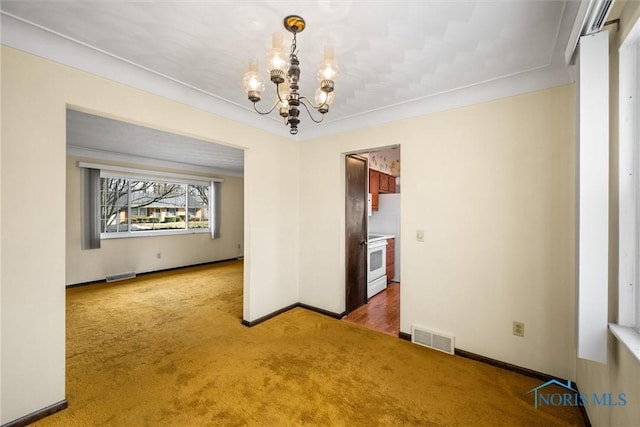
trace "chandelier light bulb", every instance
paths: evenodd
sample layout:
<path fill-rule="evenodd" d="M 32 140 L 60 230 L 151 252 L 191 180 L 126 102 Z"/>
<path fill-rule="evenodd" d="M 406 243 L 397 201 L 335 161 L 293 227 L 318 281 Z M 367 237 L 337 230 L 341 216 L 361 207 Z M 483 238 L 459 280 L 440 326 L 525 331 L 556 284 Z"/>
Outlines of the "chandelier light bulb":
<path fill-rule="evenodd" d="M 265 83 L 263 78 L 258 71 L 258 65 L 256 60 L 252 60 L 249 64 L 249 69 L 245 74 L 243 78 L 243 86 L 247 94 L 249 99 L 254 103 L 260 101 L 263 92 L 265 88 Z"/>
<path fill-rule="evenodd" d="M 272 82 L 278 84 L 284 82 L 288 64 L 287 63 L 287 58 L 284 47 L 284 39 L 282 33 L 277 33 L 273 35 L 272 42 L 272 47 L 267 56 L 267 68 L 270 73 L 270 78 Z"/>
<path fill-rule="evenodd" d="M 331 90 L 322 89 L 329 92 L 333 89 L 333 83 L 336 79 L 339 72 L 339 68 L 336 63 L 334 57 L 334 53 L 333 48 L 325 47 L 323 60 L 318 68 L 317 75 L 317 79 L 325 86 L 330 86 Z M 325 85 L 323 82 L 332 82 Z"/>
<path fill-rule="evenodd" d="M 318 88 L 315 93 L 315 102 L 318 106 L 318 111 L 323 114 L 328 112 L 329 107 L 333 105 L 335 97 L 335 92 L 325 92 L 322 88 Z"/>

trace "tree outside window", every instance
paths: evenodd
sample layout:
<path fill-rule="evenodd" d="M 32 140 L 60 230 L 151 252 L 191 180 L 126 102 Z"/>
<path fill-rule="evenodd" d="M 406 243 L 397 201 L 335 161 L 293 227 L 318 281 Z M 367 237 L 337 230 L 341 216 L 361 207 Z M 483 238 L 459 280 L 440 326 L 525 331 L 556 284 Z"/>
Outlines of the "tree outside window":
<path fill-rule="evenodd" d="M 114 177 L 101 177 L 101 233 L 130 233 L 176 230 L 197 229 L 209 229 L 209 186 L 144 180 L 138 180 Z"/>

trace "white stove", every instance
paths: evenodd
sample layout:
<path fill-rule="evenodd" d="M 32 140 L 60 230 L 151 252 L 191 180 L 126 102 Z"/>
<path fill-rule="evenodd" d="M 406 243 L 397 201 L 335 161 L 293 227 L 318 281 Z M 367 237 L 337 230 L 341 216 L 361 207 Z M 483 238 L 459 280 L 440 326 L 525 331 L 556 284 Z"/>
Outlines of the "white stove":
<path fill-rule="evenodd" d="M 387 241 L 385 235 L 369 234 L 368 245 L 368 272 L 367 279 L 368 283 L 367 288 L 367 298 L 369 298 L 387 288 L 386 263 L 386 251 Z"/>
<path fill-rule="evenodd" d="M 384 234 L 379 234 L 369 233 L 368 236 L 368 241 L 370 242 L 384 239 L 385 240 L 390 237 Z"/>

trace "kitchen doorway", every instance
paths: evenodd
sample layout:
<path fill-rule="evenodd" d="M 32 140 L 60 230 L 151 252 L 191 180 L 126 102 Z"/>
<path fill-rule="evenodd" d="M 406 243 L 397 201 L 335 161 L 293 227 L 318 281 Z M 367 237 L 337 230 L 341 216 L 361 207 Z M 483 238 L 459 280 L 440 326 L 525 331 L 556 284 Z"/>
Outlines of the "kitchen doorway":
<path fill-rule="evenodd" d="M 367 159 L 367 171 L 365 176 L 367 183 L 367 211 L 366 220 L 367 228 L 365 240 L 366 252 L 366 277 L 360 280 L 358 287 L 366 289 L 364 301 L 356 308 L 349 305 L 347 293 L 347 316 L 343 320 L 396 336 L 399 336 L 400 320 L 400 190 L 400 145 L 378 149 L 373 149 L 357 153 L 357 157 Z M 346 216 L 347 236 L 346 257 L 348 261 L 353 248 L 349 245 L 349 235 L 361 231 L 352 229 L 352 221 Z M 347 215 L 351 201 L 349 199 L 349 188 L 354 185 L 353 176 L 346 172 Z M 347 292 L 350 286 L 356 287 L 352 282 L 354 277 L 353 267 L 347 263 Z"/>

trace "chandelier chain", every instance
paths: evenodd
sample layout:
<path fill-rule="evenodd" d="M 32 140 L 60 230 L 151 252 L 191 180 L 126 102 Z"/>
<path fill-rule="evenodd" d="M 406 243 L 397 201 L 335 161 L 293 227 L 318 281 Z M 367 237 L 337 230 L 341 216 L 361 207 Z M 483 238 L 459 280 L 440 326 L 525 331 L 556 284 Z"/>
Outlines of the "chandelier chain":
<path fill-rule="evenodd" d="M 296 32 L 293 32 L 293 38 L 291 48 L 291 55 L 297 55 L 296 49 L 297 51 L 297 45 Z"/>

